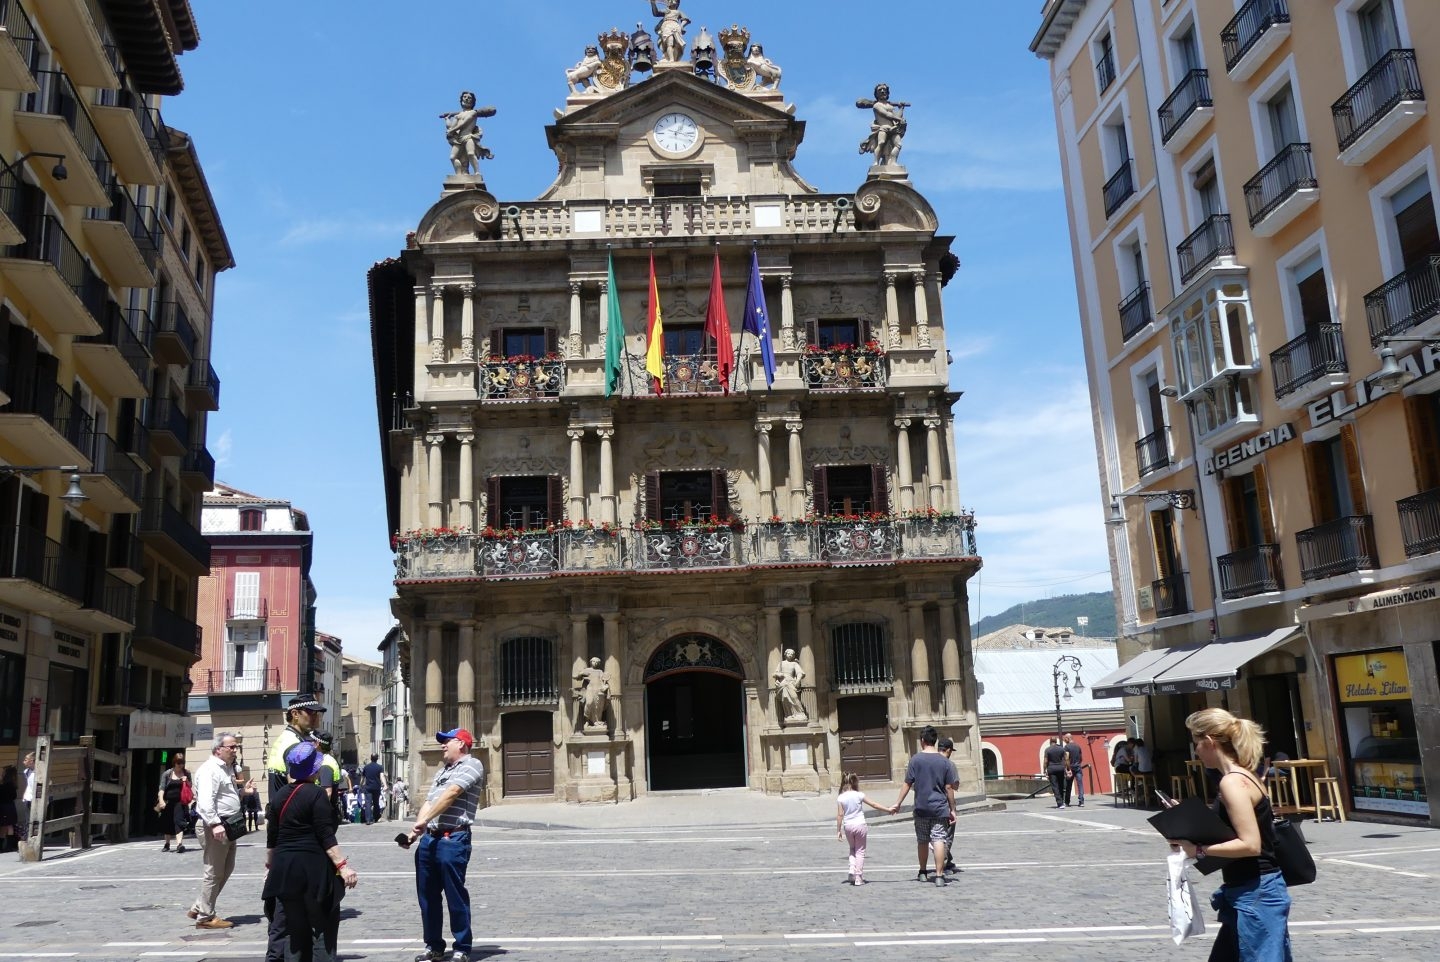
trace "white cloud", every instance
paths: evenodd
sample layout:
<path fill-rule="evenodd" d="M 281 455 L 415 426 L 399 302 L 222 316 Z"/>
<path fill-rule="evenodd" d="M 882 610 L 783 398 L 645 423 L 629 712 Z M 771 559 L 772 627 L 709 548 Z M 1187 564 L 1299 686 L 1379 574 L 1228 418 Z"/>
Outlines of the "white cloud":
<path fill-rule="evenodd" d="M 215 459 L 217 468 L 229 466 L 233 447 L 232 430 L 227 428 L 212 442 L 212 453 Z"/>
<path fill-rule="evenodd" d="M 340 239 L 352 240 L 363 237 L 385 238 L 392 241 L 403 239 L 407 231 L 413 229 L 413 225 L 397 221 L 387 221 L 360 219 L 323 218 L 301 219 L 292 224 L 278 240 L 278 245 L 284 247 L 302 246 Z"/>

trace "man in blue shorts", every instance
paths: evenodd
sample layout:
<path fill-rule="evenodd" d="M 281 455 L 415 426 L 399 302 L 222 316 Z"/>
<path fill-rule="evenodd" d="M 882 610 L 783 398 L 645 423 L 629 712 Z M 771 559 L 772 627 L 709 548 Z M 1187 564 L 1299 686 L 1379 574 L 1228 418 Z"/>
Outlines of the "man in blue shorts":
<path fill-rule="evenodd" d="M 921 731 L 921 751 L 913 756 L 908 765 L 904 780 L 905 784 L 891 812 L 896 813 L 911 790 L 915 792 L 913 813 L 919 866 L 916 881 L 929 881 L 927 866 L 930 851 L 934 851 L 936 870 L 933 880 L 936 886 L 943 887 L 948 883 L 944 870 L 948 828 L 955 818 L 955 792 L 958 787 L 958 775 L 952 763 L 937 749 L 938 733 L 932 725 Z"/>

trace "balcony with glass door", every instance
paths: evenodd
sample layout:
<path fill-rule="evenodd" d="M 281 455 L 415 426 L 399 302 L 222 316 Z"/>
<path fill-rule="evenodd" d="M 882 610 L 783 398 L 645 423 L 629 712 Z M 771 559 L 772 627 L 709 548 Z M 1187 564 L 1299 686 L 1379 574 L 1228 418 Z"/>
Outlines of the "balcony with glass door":
<path fill-rule="evenodd" d="M 1321 323 L 1303 332 L 1270 355 L 1275 394 L 1282 407 L 1294 409 L 1329 387 L 1340 387 L 1348 383 L 1348 365 L 1345 352 L 1342 325 L 1334 323 Z"/>
<path fill-rule="evenodd" d="M 1382 338 L 1403 334 L 1418 338 L 1440 334 L 1440 254 L 1431 254 L 1366 295 L 1364 301 L 1372 346 L 1379 346 Z"/>
<path fill-rule="evenodd" d="M 1342 164 L 1354 166 L 1366 163 L 1424 116 L 1427 110 L 1426 100 L 1417 65 L 1415 51 L 1411 49 L 1392 49 L 1382 57 L 1331 107 Z"/>
<path fill-rule="evenodd" d="M 1404 546 L 1407 558 L 1413 558 L 1440 552 L 1440 487 L 1396 501 Z"/>
<path fill-rule="evenodd" d="M 1291 143 L 1286 146 L 1243 186 L 1251 232 L 1262 237 L 1272 237 L 1319 200 L 1319 188 L 1314 172 L 1311 145 L 1307 143 Z"/>
<path fill-rule="evenodd" d="M 1119 303 L 1118 308 L 1121 324 L 1122 340 L 1128 342 L 1142 331 L 1153 319 L 1150 298 L 1150 289 L 1148 283 L 1142 281 L 1138 286 Z"/>
<path fill-rule="evenodd" d="M 1281 566 L 1280 545 L 1271 543 L 1248 547 L 1217 557 L 1222 598 L 1228 601 L 1238 600 L 1256 595 L 1284 590 L 1283 576 Z"/>
<path fill-rule="evenodd" d="M 1236 252 L 1230 215 L 1226 213 L 1218 213 L 1209 216 L 1189 235 L 1177 245 L 1177 257 L 1181 273 L 1181 285 L 1188 284 L 1207 268 L 1228 258 L 1233 261 Z"/>
<path fill-rule="evenodd" d="M 1227 73 L 1232 81 L 1241 82 L 1250 79 L 1291 34 L 1291 19 L 1287 0 L 1247 0 L 1221 31 L 1221 39 Z"/>
<path fill-rule="evenodd" d="M 1187 73 L 1158 110 L 1163 146 L 1168 153 L 1178 153 L 1191 143 L 1214 114 L 1214 108 L 1208 80 L 1208 69 L 1192 69 Z"/>
<path fill-rule="evenodd" d="M 1344 516 L 1296 533 L 1296 537 L 1301 563 L 1302 579 L 1307 582 L 1378 568 L 1372 515 Z"/>
<path fill-rule="evenodd" d="M 1173 313 L 1170 327 L 1171 345 L 1176 368 L 1176 386 L 1180 400 L 1194 403 L 1201 426 L 1213 430 L 1242 411 L 1253 412 L 1256 408 L 1251 402 L 1249 381 L 1258 374 L 1256 331 L 1245 278 L 1225 275 L 1196 291 Z"/>

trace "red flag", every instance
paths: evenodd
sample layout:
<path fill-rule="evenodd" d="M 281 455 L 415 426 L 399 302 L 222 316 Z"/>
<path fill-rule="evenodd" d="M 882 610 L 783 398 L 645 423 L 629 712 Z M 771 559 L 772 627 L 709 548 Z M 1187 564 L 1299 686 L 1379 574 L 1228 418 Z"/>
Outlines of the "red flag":
<path fill-rule="evenodd" d="M 663 321 L 655 272 L 653 249 L 650 254 L 647 314 L 647 347 L 645 368 L 652 378 L 654 390 L 657 395 L 663 394 L 665 373 L 663 357 L 664 350 L 663 337 Z"/>
<path fill-rule="evenodd" d="M 711 284 L 704 329 L 705 335 L 713 340 L 717 369 L 724 393 L 728 395 L 734 359 L 730 325 L 725 304 L 718 247 L 715 253 Z"/>

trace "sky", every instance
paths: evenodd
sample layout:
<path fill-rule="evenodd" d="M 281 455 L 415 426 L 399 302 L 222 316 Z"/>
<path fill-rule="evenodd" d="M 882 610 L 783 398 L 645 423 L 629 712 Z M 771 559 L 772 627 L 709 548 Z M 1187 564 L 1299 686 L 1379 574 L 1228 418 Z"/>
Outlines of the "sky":
<path fill-rule="evenodd" d="M 219 481 L 259 495 L 287 499 L 308 514 L 316 538 L 312 574 L 318 593 L 318 628 L 342 638 L 347 652 L 368 659 L 390 625 L 393 586 L 373 388 L 365 273 L 374 262 L 397 254 L 451 172 L 439 114 L 453 109 L 464 88 L 499 111 L 485 123 L 486 185 L 503 203 L 538 198 L 557 172 L 543 132 L 567 94 L 564 73 L 604 29 L 654 23 L 647 0 L 536 0 L 507 4 L 454 0 L 192 0 L 202 43 L 179 59 L 186 91 L 161 105 L 166 123 L 192 134 L 238 265 L 217 282 L 213 362 L 222 380 L 221 407 L 208 421 Z M 1110 588 L 1106 542 L 1047 67 L 1026 49 L 1038 25 L 1040 0 L 962 0 L 891 7 L 847 0 L 819 3 L 763 0 L 683 0 L 691 32 L 742 23 L 784 72 L 781 89 L 808 127 L 794 166 L 823 193 L 857 190 L 870 160 L 856 152 L 870 116 L 852 105 L 883 80 L 896 100 L 913 102 L 903 156 L 914 186 L 932 202 L 962 266 L 942 295 L 953 390 L 965 392 L 955 408 L 961 501 L 976 513 L 983 569 L 970 586 L 972 621 L 1028 599 Z"/>

